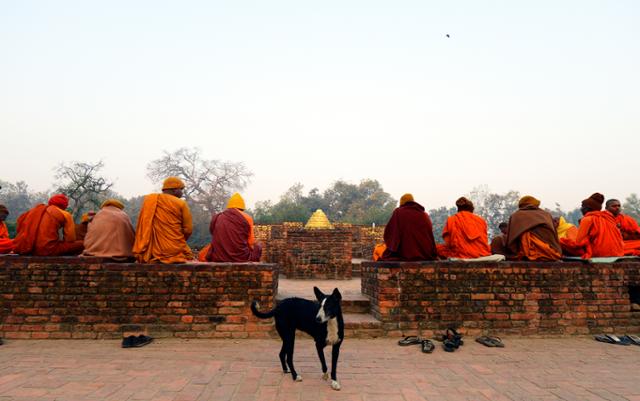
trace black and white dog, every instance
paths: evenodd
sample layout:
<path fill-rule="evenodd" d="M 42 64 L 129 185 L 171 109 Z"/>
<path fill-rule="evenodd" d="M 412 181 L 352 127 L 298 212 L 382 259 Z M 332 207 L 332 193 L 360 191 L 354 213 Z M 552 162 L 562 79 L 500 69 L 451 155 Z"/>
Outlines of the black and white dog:
<path fill-rule="evenodd" d="M 291 373 L 294 381 L 302 381 L 302 377 L 295 371 L 293 363 L 293 355 L 296 329 L 303 331 L 313 337 L 322 367 L 323 379 L 328 380 L 327 367 L 324 354 L 325 345 L 332 345 L 331 374 L 331 387 L 335 390 L 340 390 L 340 385 L 336 376 L 340 347 L 344 338 L 344 323 L 341 308 L 341 295 L 337 288 L 328 296 L 321 292 L 318 288 L 314 286 L 314 292 L 318 302 L 297 298 L 288 298 L 280 302 L 272 311 L 265 313 L 258 311 L 258 305 L 255 300 L 250 307 L 254 315 L 263 319 L 274 317 L 276 328 L 283 342 L 279 356 L 284 373 Z"/>

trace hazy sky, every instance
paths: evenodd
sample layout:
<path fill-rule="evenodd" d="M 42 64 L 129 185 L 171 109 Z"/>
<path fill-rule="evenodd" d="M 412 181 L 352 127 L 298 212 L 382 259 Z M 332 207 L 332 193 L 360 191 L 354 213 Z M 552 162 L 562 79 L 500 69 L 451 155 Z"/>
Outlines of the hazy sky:
<path fill-rule="evenodd" d="M 497 193 L 512 189 L 537 196 L 550 208 L 555 201 L 570 209 L 595 190 L 619 199 L 640 191 L 638 154 L 640 147 L 640 3 L 636 1 L 297 1 L 0 1 L 0 133 L 3 145 L 0 160 L 0 180 L 25 180 L 37 191 L 51 188 L 54 166 L 63 161 L 105 161 L 105 174 L 116 181 L 116 190 L 128 196 L 157 190 L 146 177 L 145 165 L 166 150 L 199 146 L 208 158 L 244 162 L 255 175 L 244 195 L 248 203 L 276 198 L 295 182 L 324 189 L 338 178 L 357 183 L 361 178 L 375 178 L 396 198 L 409 191 L 427 208 L 453 204 L 457 197 L 484 183 Z"/>

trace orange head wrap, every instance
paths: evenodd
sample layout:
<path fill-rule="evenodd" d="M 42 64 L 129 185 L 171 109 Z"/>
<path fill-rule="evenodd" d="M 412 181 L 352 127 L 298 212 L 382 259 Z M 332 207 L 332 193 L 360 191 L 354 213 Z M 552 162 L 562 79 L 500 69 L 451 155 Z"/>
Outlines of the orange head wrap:
<path fill-rule="evenodd" d="M 120 209 L 124 209 L 124 204 L 118 200 L 111 198 L 113 199 L 108 199 L 103 202 L 100 208 L 102 209 L 103 208 L 108 206 L 112 206 L 116 207 Z"/>
<path fill-rule="evenodd" d="M 599 193 L 594 193 L 588 198 L 582 201 L 582 207 L 586 207 L 593 211 L 598 211 L 602 209 L 602 203 L 603 205 L 605 199 L 604 195 L 603 195 Z"/>
<path fill-rule="evenodd" d="M 245 208 L 245 203 L 243 199 L 240 194 L 236 192 L 230 198 L 227 205 L 227 208 L 234 208 L 244 210 Z"/>
<path fill-rule="evenodd" d="M 414 202 L 414 199 L 412 195 L 413 194 L 407 193 L 401 196 L 399 204 L 401 206 L 408 202 Z"/>
<path fill-rule="evenodd" d="M 519 200 L 518 207 L 521 208 L 528 206 L 539 207 L 541 202 L 539 200 L 532 196 L 526 195 L 528 196 L 524 196 Z"/>
<path fill-rule="evenodd" d="M 173 176 L 166 178 L 163 183 L 162 190 L 175 189 L 185 189 L 185 184 L 180 178 Z"/>
<path fill-rule="evenodd" d="M 67 208 L 69 203 L 69 201 L 67 197 L 63 194 L 56 194 L 51 197 L 48 202 L 48 205 L 51 205 L 56 206 L 63 210 Z"/>
<path fill-rule="evenodd" d="M 457 200 L 455 204 L 458 209 L 458 211 L 464 211 L 473 212 L 474 208 L 472 201 L 471 201 L 465 197 L 462 197 Z"/>

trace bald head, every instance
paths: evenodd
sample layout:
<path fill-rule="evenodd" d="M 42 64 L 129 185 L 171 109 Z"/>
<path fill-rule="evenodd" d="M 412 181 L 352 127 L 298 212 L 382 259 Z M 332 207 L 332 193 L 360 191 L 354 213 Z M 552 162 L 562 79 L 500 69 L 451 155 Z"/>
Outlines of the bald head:
<path fill-rule="evenodd" d="M 604 208 L 615 216 L 619 215 L 621 211 L 621 204 L 619 200 L 615 199 L 611 199 L 607 200 Z"/>

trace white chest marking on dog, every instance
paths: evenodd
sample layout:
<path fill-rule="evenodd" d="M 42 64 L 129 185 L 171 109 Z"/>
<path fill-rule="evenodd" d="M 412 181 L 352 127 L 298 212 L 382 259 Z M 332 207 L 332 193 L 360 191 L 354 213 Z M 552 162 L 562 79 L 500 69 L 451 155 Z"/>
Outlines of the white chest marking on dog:
<path fill-rule="evenodd" d="M 316 316 L 323 324 L 327 319 L 324 310 L 324 306 L 326 301 L 326 297 L 325 299 L 323 299 L 320 305 L 320 308 Z"/>
<path fill-rule="evenodd" d="M 338 325 L 336 317 L 328 320 L 327 325 L 327 338 L 326 340 L 327 344 L 333 345 L 339 342 L 338 331 Z"/>

